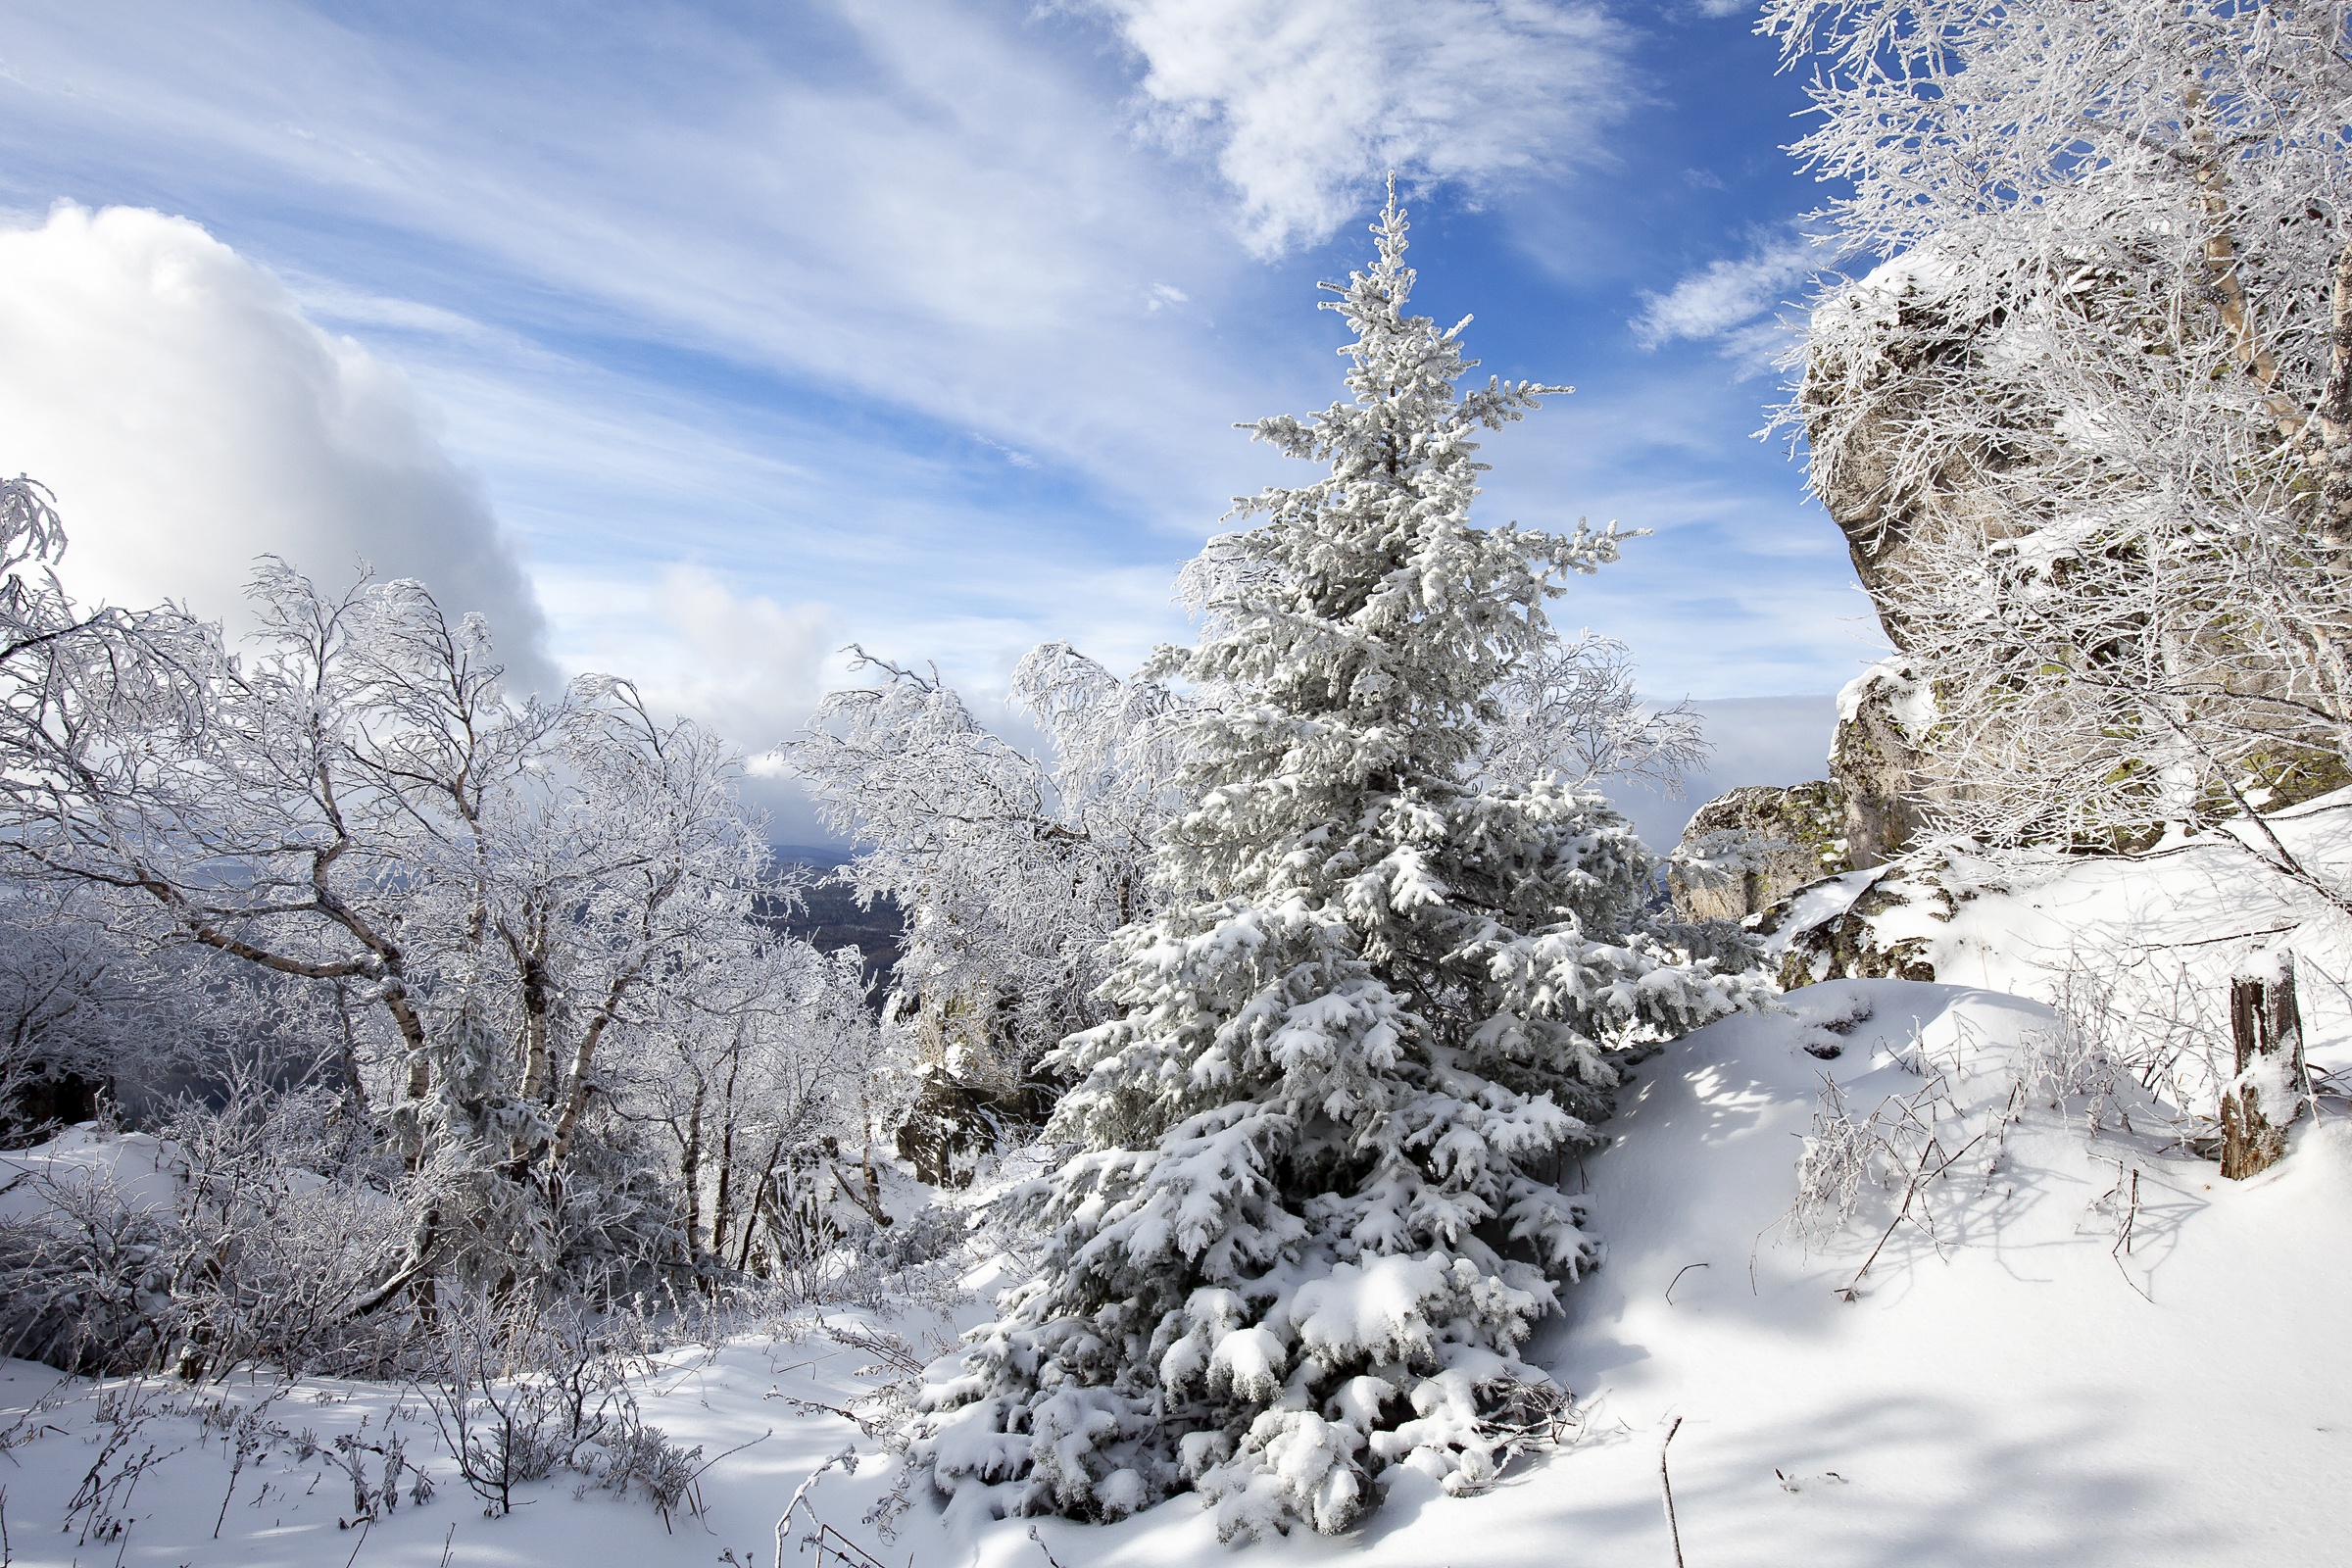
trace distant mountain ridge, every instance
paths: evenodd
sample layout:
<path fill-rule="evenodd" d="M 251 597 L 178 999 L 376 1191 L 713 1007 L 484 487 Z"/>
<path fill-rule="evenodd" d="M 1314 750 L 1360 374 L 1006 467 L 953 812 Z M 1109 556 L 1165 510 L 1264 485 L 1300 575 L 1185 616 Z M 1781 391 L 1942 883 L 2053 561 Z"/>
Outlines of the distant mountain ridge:
<path fill-rule="evenodd" d="M 906 918 L 893 899 L 877 898 L 870 907 L 862 906 L 854 891 L 828 875 L 846 864 L 855 852 L 846 847 L 778 844 L 770 845 L 779 874 L 804 869 L 811 878 L 801 890 L 800 908 L 766 911 L 776 927 L 826 952 L 853 946 L 861 953 L 870 1000 L 879 1006 L 890 970 L 899 957 Z"/>

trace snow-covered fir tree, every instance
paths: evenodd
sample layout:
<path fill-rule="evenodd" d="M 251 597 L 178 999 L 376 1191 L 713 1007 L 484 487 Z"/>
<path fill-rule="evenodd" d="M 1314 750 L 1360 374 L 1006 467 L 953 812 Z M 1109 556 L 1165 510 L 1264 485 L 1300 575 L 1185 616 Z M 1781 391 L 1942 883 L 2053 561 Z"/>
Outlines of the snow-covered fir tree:
<path fill-rule="evenodd" d="M 1474 1491 L 1517 1448 L 1514 1415 L 1560 1395 L 1516 1349 L 1596 1252 L 1557 1176 L 1608 1108 L 1624 1048 L 1687 1029 L 1738 1006 L 1749 983 L 1642 926 L 1655 862 L 1608 804 L 1549 776 L 1505 784 L 1477 774 L 1497 685 L 1548 633 L 1542 607 L 1566 575 L 1614 560 L 1618 534 L 1473 527 L 1475 431 L 1516 421 L 1553 387 L 1496 382 L 1461 393 L 1460 332 L 1406 314 L 1405 220 L 1391 191 L 1375 263 L 1328 303 L 1352 327 L 1350 396 L 1318 416 L 1259 420 L 1256 437 L 1330 467 L 1327 478 L 1242 502 L 1263 523 L 1214 540 L 1186 576 L 1204 632 L 1195 650 L 1163 650 L 1157 673 L 1192 685 L 1183 787 L 1190 806 L 1161 836 L 1162 910 L 1114 937 L 1104 996 L 1118 1014 L 1060 1048 L 1077 1079 L 1051 1130 L 1075 1151 L 1007 1202 L 1048 1240 L 1043 1264 L 927 1388 L 914 1449 L 944 1492 L 990 1509 L 1114 1519 L 1189 1487 L 1217 1501 L 1222 1534 L 1346 1530 L 1375 1505 L 1396 1466 Z"/>

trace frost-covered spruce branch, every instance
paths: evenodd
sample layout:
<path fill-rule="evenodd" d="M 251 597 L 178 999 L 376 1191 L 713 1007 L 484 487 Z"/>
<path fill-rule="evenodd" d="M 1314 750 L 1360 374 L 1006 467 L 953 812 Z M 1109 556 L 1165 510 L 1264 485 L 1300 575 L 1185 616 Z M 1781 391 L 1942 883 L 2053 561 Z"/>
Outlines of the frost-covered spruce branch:
<path fill-rule="evenodd" d="M 1007 1202 L 1049 1238 L 1044 1265 L 926 1391 L 913 1453 L 960 1506 L 1113 1519 L 1189 1487 L 1217 1502 L 1223 1534 L 1347 1529 L 1376 1504 L 1387 1473 L 1405 1465 L 1459 1493 L 1485 1485 L 1516 1446 L 1498 1415 L 1549 1381 L 1515 1349 L 1596 1253 L 1554 1175 L 1606 1112 L 1622 1047 L 1688 1029 L 1739 1005 L 1747 986 L 1643 930 L 1653 860 L 1606 803 L 1550 777 L 1472 781 L 1501 680 L 1547 636 L 1543 608 L 1562 577 L 1614 560 L 1619 533 L 1473 527 L 1475 431 L 1516 421 L 1550 388 L 1494 382 L 1459 395 L 1460 332 L 1406 314 L 1405 220 L 1393 199 L 1376 227 L 1380 257 L 1330 304 L 1351 327 L 1349 396 L 1316 416 L 1262 419 L 1255 432 L 1288 454 L 1329 465 L 1327 478 L 1241 502 L 1262 524 L 1215 539 L 1184 579 L 1204 629 L 1196 649 L 1162 651 L 1152 673 L 1190 684 L 1198 705 L 1181 719 L 1183 809 L 1159 837 L 1160 911 L 1112 940 L 1108 1022 L 1068 1039 L 1058 1059 L 1079 1076 L 1050 1129 L 1072 1154 Z"/>

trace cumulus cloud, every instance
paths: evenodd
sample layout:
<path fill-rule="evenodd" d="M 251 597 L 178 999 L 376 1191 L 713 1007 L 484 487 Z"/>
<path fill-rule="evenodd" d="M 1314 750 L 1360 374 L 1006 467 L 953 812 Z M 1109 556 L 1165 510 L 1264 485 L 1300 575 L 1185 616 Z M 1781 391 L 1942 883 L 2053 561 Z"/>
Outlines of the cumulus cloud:
<path fill-rule="evenodd" d="M 634 679 L 656 707 L 703 721 L 748 753 L 769 748 L 799 726 L 827 687 L 827 664 L 844 639 L 837 614 L 823 603 L 784 605 L 763 594 L 743 592 L 728 578 L 700 564 L 672 564 L 651 579 L 553 576 L 545 584 L 551 604 L 568 634 L 591 645 L 596 667 Z"/>
<path fill-rule="evenodd" d="M 0 466 L 28 472 L 53 489 L 71 536 L 65 575 L 81 595 L 140 605 L 176 597 L 201 613 L 239 624 L 253 557 L 275 552 L 325 583 L 340 584 L 364 559 L 383 575 L 420 577 L 452 612 L 484 612 L 518 685 L 552 686 L 540 610 L 522 566 L 475 484 L 443 451 L 432 414 L 399 372 L 352 342 L 318 330 L 282 284 L 191 222 L 148 210 L 59 205 L 40 225 L 0 230 Z"/>
<path fill-rule="evenodd" d="M 1481 189 L 1509 176 L 1570 163 L 1628 103 L 1625 34 L 1596 8 L 1548 0 L 1075 0 L 1073 8 L 1104 16 L 1145 64 L 1142 90 L 1152 109 L 1151 126 L 1175 144 L 1204 146 L 1242 200 L 1243 236 L 1262 256 L 1328 237 L 1360 204 L 1386 169 Z"/>
<path fill-rule="evenodd" d="M 1819 262 L 1814 249 L 1800 237 L 1783 235 L 1760 240 L 1745 257 L 1719 260 L 1680 279 L 1665 293 L 1642 292 L 1643 310 L 1631 323 L 1642 346 L 1653 349 L 1675 340 L 1730 339 L 1735 353 L 1749 357 L 1777 341 L 1777 330 L 1767 325 L 1761 334 L 1751 328 L 1757 318 L 1775 309 Z"/>

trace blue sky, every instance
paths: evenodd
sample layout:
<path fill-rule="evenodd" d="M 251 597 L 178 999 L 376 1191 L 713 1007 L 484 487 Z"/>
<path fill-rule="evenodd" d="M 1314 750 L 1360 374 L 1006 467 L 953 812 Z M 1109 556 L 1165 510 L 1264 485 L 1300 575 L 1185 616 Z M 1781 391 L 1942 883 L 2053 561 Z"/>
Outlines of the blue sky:
<path fill-rule="evenodd" d="M 756 750 L 781 737 L 838 672 L 844 643 L 939 665 L 985 702 L 1031 643 L 1060 637 L 1120 665 L 1187 630 L 1169 586 L 1235 494 L 1286 475 L 1231 424 L 1335 397 L 1341 330 L 1312 286 L 1363 262 L 1382 171 L 1404 175 L 1425 311 L 1477 316 L 1468 342 L 1494 373 L 1574 383 L 1578 392 L 1492 444 L 1487 516 L 1540 525 L 1610 518 L 1655 531 L 1610 572 L 1574 583 L 1558 616 L 1625 639 L 1655 696 L 1815 701 L 1722 709 L 1726 780 L 1801 774 L 1826 740 L 1826 695 L 1874 656 L 1876 634 L 1837 538 L 1781 443 L 1752 440 L 1778 391 L 1776 308 L 1802 295 L 1807 257 L 1793 221 L 1821 196 L 1781 152 L 1804 100 L 1743 10 L 1512 0 L 905 0 L 769 5 L 17 4 L 0 16 L 0 293 L 1 464 L 51 479 L 93 593 L 181 593 L 212 613 L 232 613 L 235 563 L 275 548 L 333 577 L 360 554 L 491 611 L 522 669 L 618 669 Z"/>

